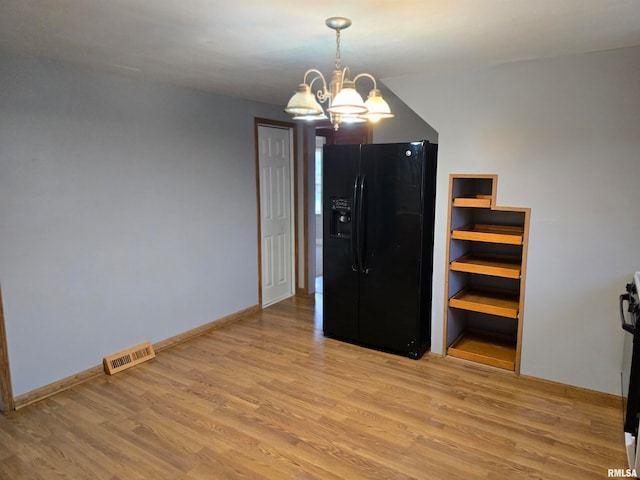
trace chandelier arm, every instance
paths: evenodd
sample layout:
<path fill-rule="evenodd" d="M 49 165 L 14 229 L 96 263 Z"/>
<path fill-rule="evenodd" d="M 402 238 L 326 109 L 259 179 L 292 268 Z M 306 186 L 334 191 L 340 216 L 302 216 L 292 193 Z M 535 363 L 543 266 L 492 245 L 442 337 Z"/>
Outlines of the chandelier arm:
<path fill-rule="evenodd" d="M 353 81 L 355 85 L 355 83 L 359 78 L 364 77 L 370 78 L 373 82 L 373 88 L 376 89 L 377 89 L 377 84 L 375 79 L 371 74 L 365 73 L 359 73 L 354 79 Z"/>
<path fill-rule="evenodd" d="M 310 88 L 314 81 L 318 79 L 321 79 L 323 85 L 322 90 L 318 90 L 316 93 L 321 102 L 325 102 L 328 96 L 328 92 L 326 80 L 323 74 L 318 69 L 313 68 L 306 71 L 303 78 L 303 83 L 308 84 Z M 308 74 L 315 73 L 317 76 L 312 79 L 311 82 L 307 83 Z"/>

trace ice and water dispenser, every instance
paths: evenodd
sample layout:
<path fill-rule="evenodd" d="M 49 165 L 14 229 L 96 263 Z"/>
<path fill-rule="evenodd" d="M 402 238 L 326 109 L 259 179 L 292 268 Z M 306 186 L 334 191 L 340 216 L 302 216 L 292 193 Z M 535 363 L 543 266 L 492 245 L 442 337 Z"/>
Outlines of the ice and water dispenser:
<path fill-rule="evenodd" d="M 331 201 L 330 224 L 330 236 L 341 238 L 351 238 L 352 224 L 351 199 L 349 198 L 332 198 Z"/>

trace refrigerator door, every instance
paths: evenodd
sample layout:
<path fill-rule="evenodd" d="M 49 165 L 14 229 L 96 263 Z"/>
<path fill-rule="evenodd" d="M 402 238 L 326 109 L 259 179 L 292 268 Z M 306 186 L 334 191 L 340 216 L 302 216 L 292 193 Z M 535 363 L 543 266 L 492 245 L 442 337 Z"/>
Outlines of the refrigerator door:
<path fill-rule="evenodd" d="M 430 338 L 431 290 L 431 271 L 433 232 L 433 207 L 434 191 L 425 192 L 425 184 L 433 185 L 429 190 L 435 189 L 435 158 L 431 159 L 432 165 L 426 166 L 425 145 L 422 141 L 404 144 L 363 145 L 361 158 L 362 222 L 363 236 L 359 244 L 363 261 L 360 285 L 360 315 L 358 338 L 361 343 L 406 354 L 414 358 L 420 357 L 428 347 Z M 432 198 L 430 205 L 431 212 L 423 212 L 425 195 Z M 429 285 L 424 285 L 427 272 Z M 424 288 L 428 288 L 428 300 L 425 295 Z M 422 305 L 426 299 L 429 305 Z"/>
<path fill-rule="evenodd" d="M 325 145 L 323 156 L 323 330 L 325 335 L 357 342 L 358 322 L 358 275 L 355 255 L 356 241 L 356 224 L 355 209 L 357 200 L 354 196 L 354 188 L 359 177 L 360 145 Z"/>

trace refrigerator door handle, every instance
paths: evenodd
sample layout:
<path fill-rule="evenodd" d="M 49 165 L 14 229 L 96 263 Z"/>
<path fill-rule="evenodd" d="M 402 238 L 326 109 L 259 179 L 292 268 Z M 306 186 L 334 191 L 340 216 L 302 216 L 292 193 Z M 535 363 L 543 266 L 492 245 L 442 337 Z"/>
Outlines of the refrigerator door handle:
<path fill-rule="evenodd" d="M 359 223 L 357 214 L 358 196 L 358 187 L 360 176 L 357 176 L 354 182 L 352 197 L 352 220 L 351 243 L 351 249 L 352 271 L 357 272 L 359 271 L 358 254 L 358 225 Z"/>
<path fill-rule="evenodd" d="M 365 189 L 366 175 L 362 175 L 360 179 L 359 188 L 359 197 L 357 221 L 357 237 L 358 242 L 357 253 L 358 265 L 361 272 L 368 275 L 369 269 L 364 265 L 365 233 L 364 231 L 365 227 Z"/>

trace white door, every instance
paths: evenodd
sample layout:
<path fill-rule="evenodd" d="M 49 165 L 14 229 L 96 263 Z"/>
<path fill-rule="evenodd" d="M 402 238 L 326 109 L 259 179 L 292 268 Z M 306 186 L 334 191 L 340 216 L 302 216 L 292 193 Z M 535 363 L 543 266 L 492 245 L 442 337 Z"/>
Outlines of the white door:
<path fill-rule="evenodd" d="M 292 182 L 292 129 L 258 125 L 260 205 L 261 275 L 262 297 L 262 305 L 266 306 L 293 295 L 294 277 L 293 247 Z"/>

